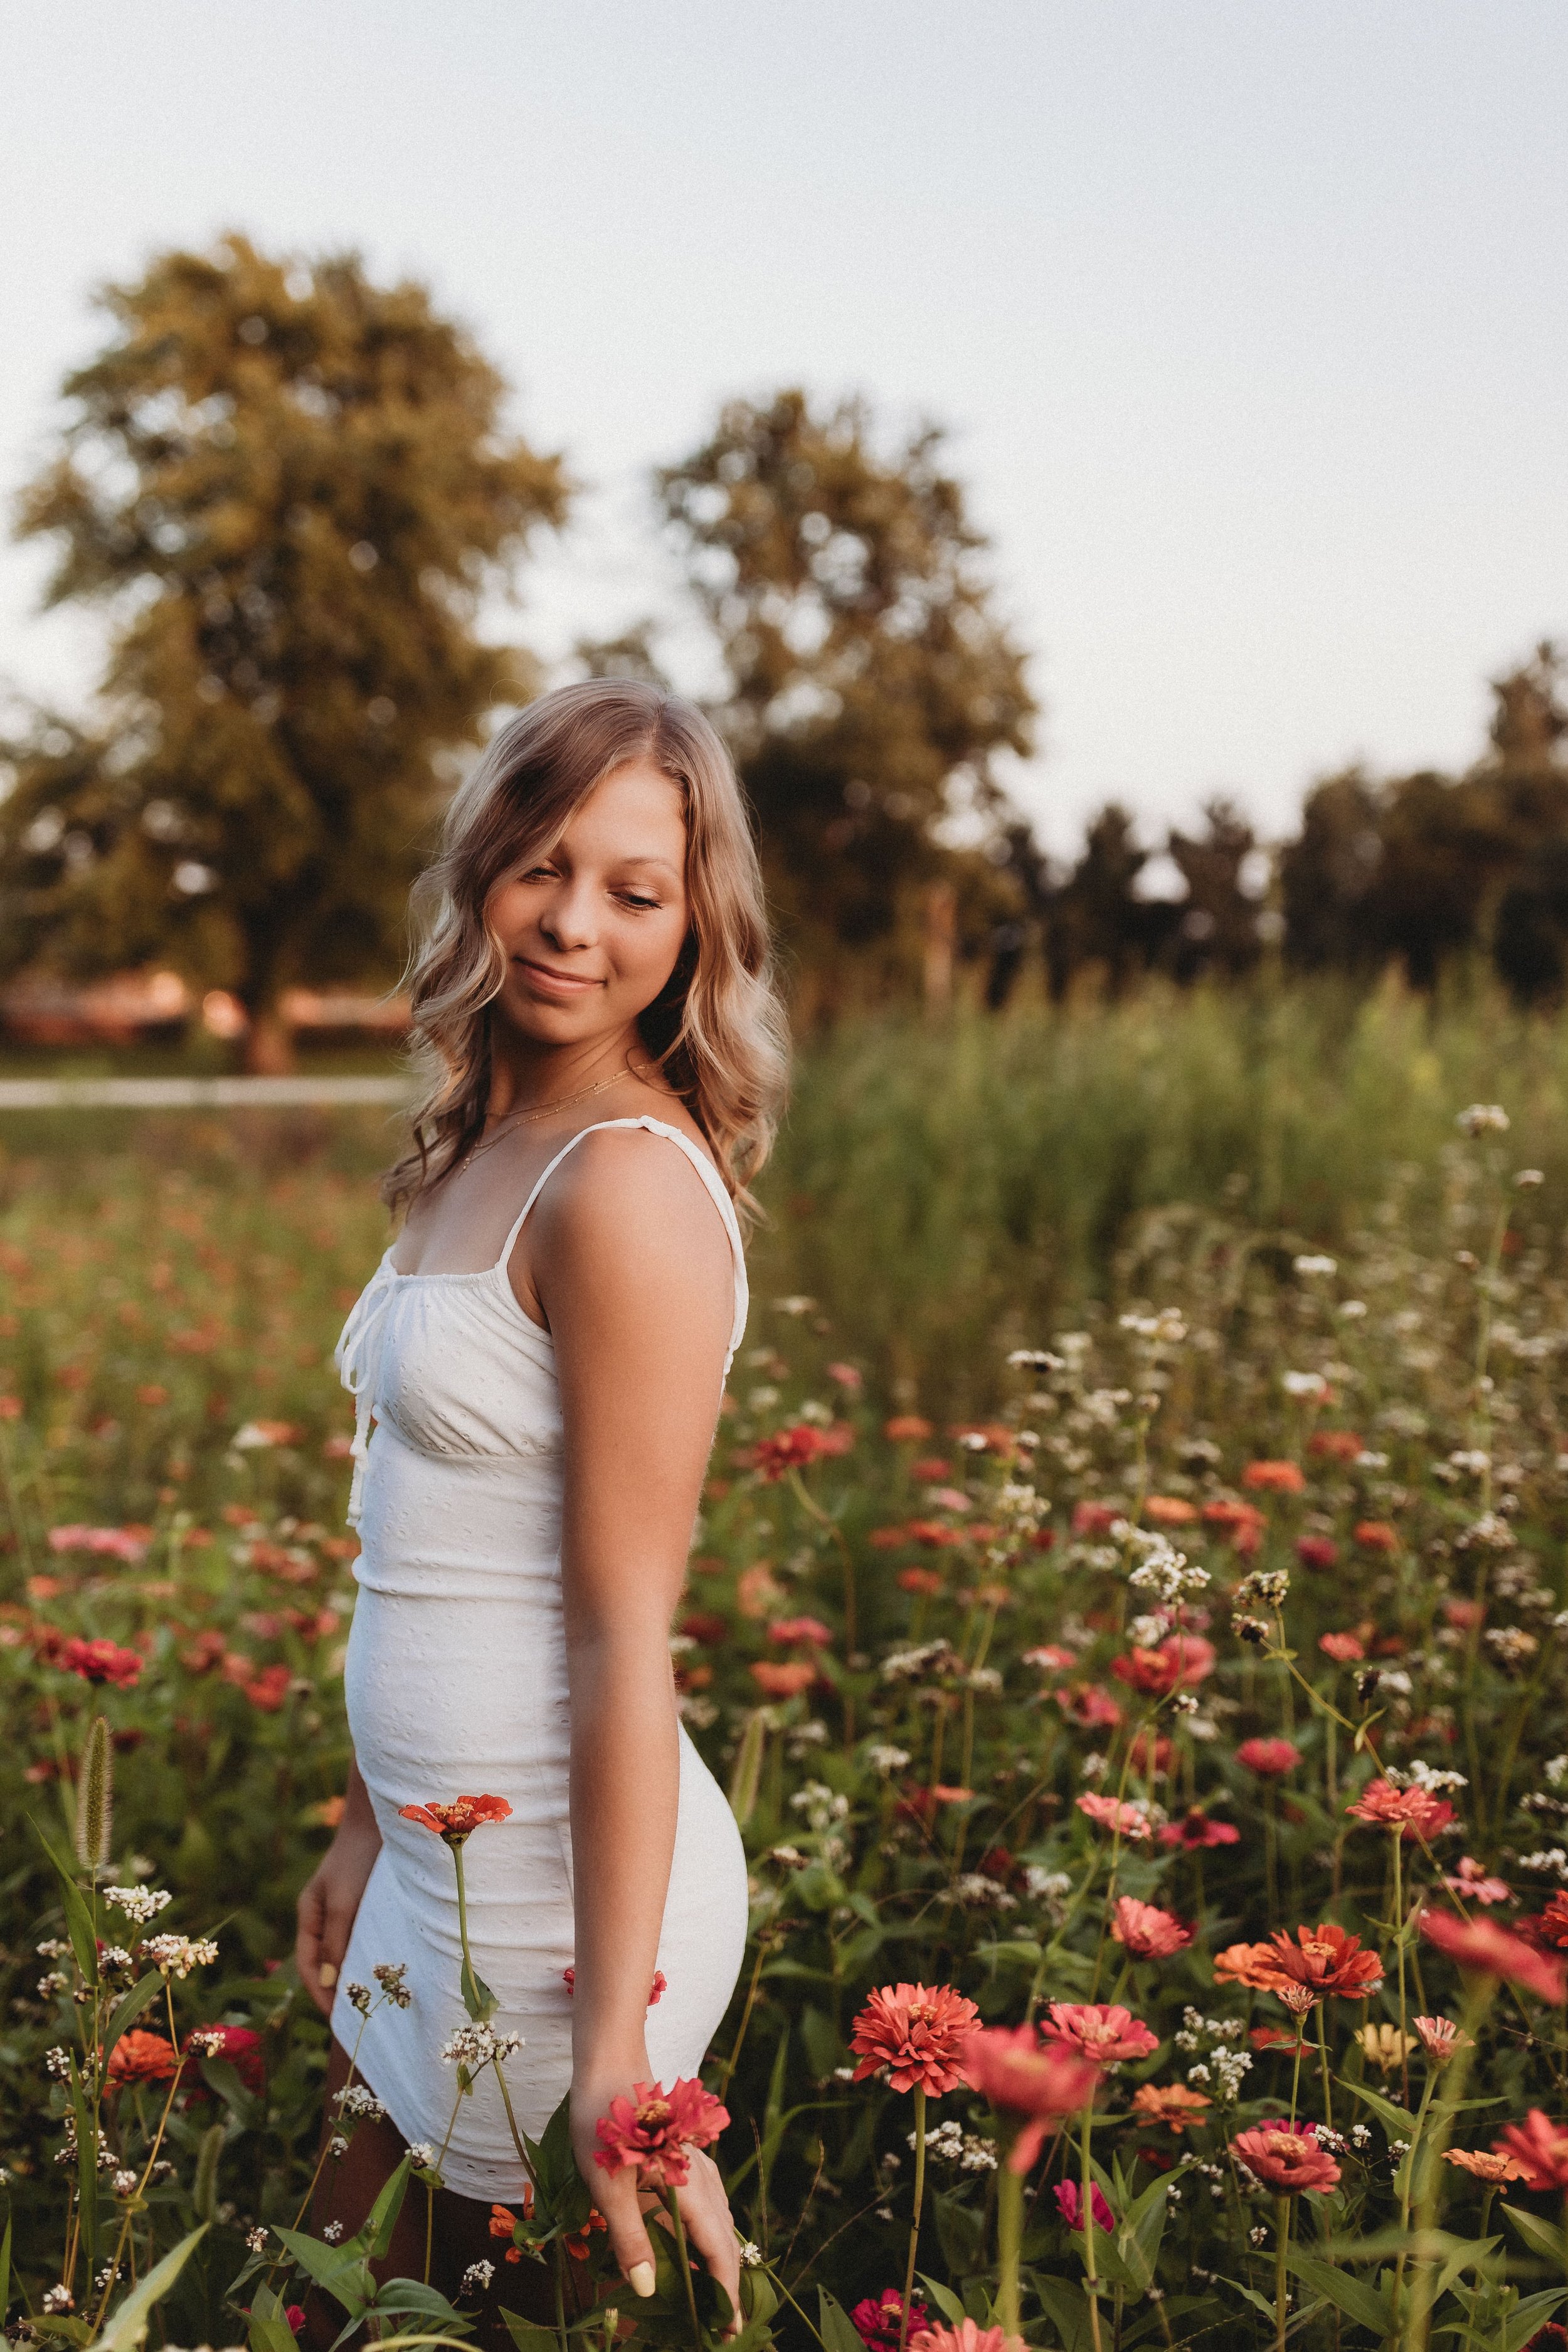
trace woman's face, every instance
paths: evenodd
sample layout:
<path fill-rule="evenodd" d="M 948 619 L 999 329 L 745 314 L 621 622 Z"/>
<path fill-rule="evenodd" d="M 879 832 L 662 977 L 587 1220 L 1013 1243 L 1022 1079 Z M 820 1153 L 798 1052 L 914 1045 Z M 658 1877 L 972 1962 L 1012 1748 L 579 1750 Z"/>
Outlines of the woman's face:
<path fill-rule="evenodd" d="M 658 994 L 674 969 L 689 928 L 685 876 L 686 832 L 680 790 L 650 761 L 639 758 L 612 772 L 579 806 L 551 852 L 497 885 L 489 900 L 489 919 L 508 956 L 508 969 L 498 1003 L 504 1018 L 531 1041 L 559 1047 L 623 1034 Z"/>

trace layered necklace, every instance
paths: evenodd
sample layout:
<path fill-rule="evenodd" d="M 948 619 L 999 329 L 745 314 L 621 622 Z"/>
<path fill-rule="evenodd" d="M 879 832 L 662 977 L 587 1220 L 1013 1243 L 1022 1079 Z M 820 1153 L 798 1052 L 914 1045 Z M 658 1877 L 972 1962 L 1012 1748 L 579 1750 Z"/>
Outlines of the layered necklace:
<path fill-rule="evenodd" d="M 460 1175 L 515 1129 L 524 1124 L 543 1118 L 604 1092 L 627 1076 L 634 1076 L 629 1061 L 608 1076 L 569 1096 L 509 1115 L 499 1124 L 496 1129 L 466 1156 L 453 1173 Z"/>

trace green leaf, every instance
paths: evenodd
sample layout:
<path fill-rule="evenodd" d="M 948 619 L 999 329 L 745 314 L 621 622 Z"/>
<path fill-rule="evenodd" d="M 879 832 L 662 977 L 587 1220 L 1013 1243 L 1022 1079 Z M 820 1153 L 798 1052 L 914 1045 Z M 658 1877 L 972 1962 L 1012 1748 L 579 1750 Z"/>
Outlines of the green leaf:
<path fill-rule="evenodd" d="M 500 2315 L 520 2352 L 558 2352 L 558 2339 L 553 2330 L 521 2317 L 501 2307 Z"/>
<path fill-rule="evenodd" d="M 1389 2301 L 1369 2285 L 1317 2257 L 1302 2253 L 1293 2246 L 1286 2250 L 1286 2264 L 1315 2294 L 1328 2301 L 1381 2338 L 1387 2338 L 1394 2325 Z"/>
<path fill-rule="evenodd" d="M 200 2220 L 210 2223 L 216 2217 L 218 2168 L 225 2140 L 225 2126 L 215 2122 L 200 2139 L 192 2197 L 193 2208 Z"/>
<path fill-rule="evenodd" d="M 1154 2282 L 1156 2263 L 1167 2217 L 1164 2195 L 1172 2184 L 1168 2176 L 1158 2179 L 1124 2216 L 1115 2232 L 1116 2252 L 1141 2297 Z"/>
<path fill-rule="evenodd" d="M 60 1858 L 31 1814 L 28 1821 L 59 1882 L 68 1937 L 84 1983 L 94 1988 L 98 1984 L 97 1940 L 90 1912 L 68 1864 Z"/>
<path fill-rule="evenodd" d="M 1407 2110 L 1371 2090 L 1364 2084 L 1341 2078 L 1343 2087 L 1371 2108 L 1393 2137 L 1407 2140 L 1415 2136 L 1415 2117 Z"/>
<path fill-rule="evenodd" d="M 1564 2240 L 1562 2227 L 1525 2210 L 1503 2203 L 1502 2210 L 1520 2236 L 1536 2252 L 1542 2254 L 1556 2267 L 1561 2268 L 1564 2260 Z"/>
<path fill-rule="evenodd" d="M 283 2301 L 262 2281 L 258 2284 L 250 2309 L 247 2332 L 248 2352 L 296 2352 L 296 2343 Z"/>
<path fill-rule="evenodd" d="M 493 2015 L 499 2004 L 496 1996 L 473 1968 L 470 1961 L 465 1958 L 460 1967 L 459 1990 L 468 2016 L 477 2022 L 486 2021 Z"/>
<path fill-rule="evenodd" d="M 1542 2292 L 1524 2299 L 1509 2315 L 1502 2334 L 1498 2340 L 1497 2352 L 1521 2352 L 1532 2336 L 1552 2317 L 1568 2294 L 1568 2289 L 1559 2287 Z"/>
<path fill-rule="evenodd" d="M 363 2313 L 374 2295 L 375 2284 L 355 2240 L 341 2247 L 331 2247 L 304 2232 L 278 2227 L 273 2231 L 296 2263 L 326 2293 L 355 2316 Z"/>
<path fill-rule="evenodd" d="M 393 2235 L 408 2185 L 410 2160 L 406 2154 L 380 2191 L 366 2222 L 358 2234 L 365 2257 L 372 2262 L 384 2260 L 388 2253 Z"/>
<path fill-rule="evenodd" d="M 7 2214 L 3 2241 L 0 2241 L 0 2320 L 8 2311 L 13 2226 L 12 2216 Z"/>
<path fill-rule="evenodd" d="M 818 2286 L 819 2328 L 826 2352 L 865 2352 L 863 2342 L 846 2313 L 827 2290 Z"/>
<path fill-rule="evenodd" d="M 134 2352 L 145 2340 L 153 2306 L 172 2289 L 207 2228 L 204 2222 L 176 2244 L 125 2297 L 110 2317 L 102 2335 L 97 2339 L 94 2352 Z"/>
<path fill-rule="evenodd" d="M 158 1995 L 163 1980 L 160 1971 L 153 1970 L 137 1981 L 122 1998 L 112 2011 L 105 2031 L 102 2053 L 105 2061 L 121 2036 L 146 2009 Z"/>
<path fill-rule="evenodd" d="M 429 2318 L 447 2329 L 466 2336 L 473 2332 L 474 2321 L 457 2311 L 437 2290 L 418 2280 L 399 2277 L 384 2283 L 370 2310 L 379 2315 L 410 2314 Z"/>
<path fill-rule="evenodd" d="M 1036 2295 L 1068 2352 L 1090 2352 L 1092 2336 L 1088 2296 L 1080 2289 L 1064 2279 L 1035 2275 Z"/>
<path fill-rule="evenodd" d="M 965 2315 L 963 2305 L 951 2288 L 936 2281 L 925 2273 L 916 2273 L 929 2299 L 953 2326 L 961 2326 Z"/>

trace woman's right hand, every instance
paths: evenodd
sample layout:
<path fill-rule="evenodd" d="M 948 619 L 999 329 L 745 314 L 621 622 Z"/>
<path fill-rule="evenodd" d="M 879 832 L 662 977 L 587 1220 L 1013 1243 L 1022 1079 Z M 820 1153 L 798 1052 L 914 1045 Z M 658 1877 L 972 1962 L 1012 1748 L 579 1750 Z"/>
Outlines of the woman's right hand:
<path fill-rule="evenodd" d="M 330 2015 L 338 1979 L 359 1906 L 381 1848 L 381 1837 L 357 1766 L 352 1768 L 343 1816 L 329 1850 L 298 1897 L 296 1958 L 300 1979 L 322 2015 Z"/>

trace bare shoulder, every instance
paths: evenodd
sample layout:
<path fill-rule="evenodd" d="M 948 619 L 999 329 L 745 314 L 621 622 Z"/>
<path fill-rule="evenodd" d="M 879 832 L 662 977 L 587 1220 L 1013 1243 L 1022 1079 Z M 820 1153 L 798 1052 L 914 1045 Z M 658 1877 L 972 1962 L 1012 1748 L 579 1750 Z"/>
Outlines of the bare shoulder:
<path fill-rule="evenodd" d="M 531 1254 L 534 1278 L 547 1305 L 549 1290 L 563 1281 L 599 1296 L 619 1286 L 630 1295 L 678 1297 L 695 1305 L 699 1299 L 729 1298 L 732 1260 L 729 1235 L 712 1194 L 686 1151 L 665 1136 L 643 1128 L 599 1128 L 585 1134 L 563 1160 L 539 1199 Z M 693 1134 L 691 1147 L 707 1158 L 706 1146 Z"/>

